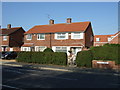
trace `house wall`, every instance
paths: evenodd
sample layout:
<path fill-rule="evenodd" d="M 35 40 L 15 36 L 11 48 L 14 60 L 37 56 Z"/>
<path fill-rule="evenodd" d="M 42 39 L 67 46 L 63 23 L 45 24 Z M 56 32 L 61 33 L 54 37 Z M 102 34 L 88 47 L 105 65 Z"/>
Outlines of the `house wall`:
<path fill-rule="evenodd" d="M 102 45 L 109 43 L 107 42 L 94 42 L 94 46 L 104 46 Z"/>
<path fill-rule="evenodd" d="M 59 40 L 55 39 L 55 34 L 53 33 L 51 34 L 45 34 L 45 40 L 37 40 L 37 35 L 35 34 L 32 35 L 32 40 L 26 40 L 26 36 L 25 34 L 24 42 L 27 43 L 34 43 L 35 46 L 46 46 L 50 48 L 53 46 L 82 46 L 81 43 L 83 43 L 84 45 L 85 39 L 71 39 L 71 33 L 69 33 L 69 38 L 67 39 Z"/>
<path fill-rule="evenodd" d="M 94 42 L 94 36 L 92 30 L 91 24 L 90 24 L 85 32 L 85 47 L 89 47 L 88 48 L 92 46 L 93 46 Z"/>
<path fill-rule="evenodd" d="M 120 44 L 120 34 L 117 35 L 117 36 L 110 41 L 110 44 Z"/>
<path fill-rule="evenodd" d="M 3 36 L 0 36 L 0 45 L 5 45 L 9 46 L 9 36 L 7 36 L 7 40 L 5 41 L 3 41 Z"/>
<path fill-rule="evenodd" d="M 20 30 L 18 30 L 15 32 L 11 34 L 10 33 L 10 37 L 9 44 L 10 42 L 9 46 L 12 47 L 19 47 L 24 43 L 23 38 L 24 40 L 24 32 L 25 32 L 21 27 Z"/>

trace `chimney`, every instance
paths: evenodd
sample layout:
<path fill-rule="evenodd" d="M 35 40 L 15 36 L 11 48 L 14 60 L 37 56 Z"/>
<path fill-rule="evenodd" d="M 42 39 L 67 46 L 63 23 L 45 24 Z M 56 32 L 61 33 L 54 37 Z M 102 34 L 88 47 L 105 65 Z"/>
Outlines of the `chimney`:
<path fill-rule="evenodd" d="M 50 19 L 49 22 L 50 25 L 54 24 L 54 20 L 52 19 Z"/>
<path fill-rule="evenodd" d="M 73 21 L 72 20 L 71 18 L 67 18 L 67 24 L 69 24 Z"/>
<path fill-rule="evenodd" d="M 7 27 L 7 29 L 10 29 L 11 28 L 11 24 L 8 24 Z"/>

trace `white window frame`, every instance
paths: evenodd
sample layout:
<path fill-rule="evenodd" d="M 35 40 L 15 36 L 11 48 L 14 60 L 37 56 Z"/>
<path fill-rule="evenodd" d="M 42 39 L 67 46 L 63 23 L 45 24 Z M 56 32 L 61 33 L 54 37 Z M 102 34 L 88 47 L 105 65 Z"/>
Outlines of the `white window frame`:
<path fill-rule="evenodd" d="M 42 52 L 48 47 L 44 46 L 35 46 L 35 51 L 39 51 Z"/>
<path fill-rule="evenodd" d="M 112 38 L 110 37 L 108 37 L 108 42 L 112 40 Z"/>
<path fill-rule="evenodd" d="M 42 33 L 42 34 L 37 34 L 37 40 L 45 40 L 45 34 Z M 41 35 L 44 35 L 44 39 L 43 39 L 39 38 L 42 36 Z"/>
<path fill-rule="evenodd" d="M 67 47 L 63 46 L 56 46 L 55 48 L 55 52 L 66 52 L 67 54 Z M 59 48 L 58 50 L 56 49 Z M 63 49 L 64 48 L 66 49 Z"/>
<path fill-rule="evenodd" d="M 32 40 L 32 34 L 28 34 L 26 35 L 26 40 Z M 29 36 L 29 35 L 31 35 Z M 29 38 L 28 38 L 29 37 Z"/>
<path fill-rule="evenodd" d="M 7 36 L 3 36 L 3 41 L 7 41 Z"/>
<path fill-rule="evenodd" d="M 21 51 L 27 51 L 31 51 L 30 47 L 21 47 Z M 26 49 L 27 50 L 25 50 L 25 49 Z"/>
<path fill-rule="evenodd" d="M 84 35 L 84 33 L 78 32 L 72 32 L 71 35 L 71 39 L 83 39 Z M 76 36 L 77 36 L 77 37 L 76 38 Z M 79 36 L 79 37 L 78 38 L 78 36 Z"/>
<path fill-rule="evenodd" d="M 96 38 L 96 41 L 100 41 L 100 38 Z"/>
<path fill-rule="evenodd" d="M 63 39 L 64 40 L 64 39 L 68 39 L 68 33 L 64 33 L 64 32 L 63 33 L 55 33 L 55 39 L 57 39 L 57 40 L 62 40 Z M 58 38 L 59 37 L 62 36 L 62 34 L 65 34 L 65 35 L 63 35 L 63 36 L 65 36 L 65 38 Z M 60 34 L 61 34 L 61 35 Z"/>

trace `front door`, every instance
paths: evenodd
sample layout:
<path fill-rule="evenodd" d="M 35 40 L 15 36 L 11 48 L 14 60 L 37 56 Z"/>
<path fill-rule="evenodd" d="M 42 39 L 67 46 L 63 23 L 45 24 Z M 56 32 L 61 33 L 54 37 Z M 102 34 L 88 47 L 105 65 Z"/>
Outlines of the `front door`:
<path fill-rule="evenodd" d="M 75 55 L 77 55 L 78 52 L 81 51 L 81 47 L 71 47 L 72 53 Z"/>

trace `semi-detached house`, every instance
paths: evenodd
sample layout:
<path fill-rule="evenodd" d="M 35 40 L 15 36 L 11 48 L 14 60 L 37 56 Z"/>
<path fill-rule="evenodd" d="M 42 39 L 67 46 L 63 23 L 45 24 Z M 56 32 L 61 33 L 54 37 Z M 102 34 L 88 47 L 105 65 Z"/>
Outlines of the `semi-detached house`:
<path fill-rule="evenodd" d="M 11 27 L 11 24 L 9 24 L 8 23 L 7 28 L 4 28 L 0 29 L 0 41 L 1 39 L 0 44 L 0 52 L 3 51 L 20 51 L 20 47 L 22 46 L 24 42 L 23 43 L 24 36 L 24 32 L 25 32 L 23 28 L 21 27 Z"/>
<path fill-rule="evenodd" d="M 94 39 L 94 35 L 93 34 L 91 22 L 76 22 L 72 23 L 72 19 L 71 18 L 67 18 L 66 23 L 54 24 L 54 20 L 50 19 L 48 25 L 37 25 L 33 27 L 24 34 L 24 44 L 21 48 L 21 51 L 42 51 L 48 47 L 49 48 L 53 48 L 51 49 L 55 52 L 64 52 L 68 53 L 69 50 L 72 50 L 74 54 L 78 54 L 76 53 L 84 49 L 89 48 L 92 46 L 93 46 Z"/>
<path fill-rule="evenodd" d="M 103 46 L 105 44 L 120 44 L 120 31 L 117 32 L 117 33 L 109 35 L 95 35 L 94 38 L 94 46 Z"/>

